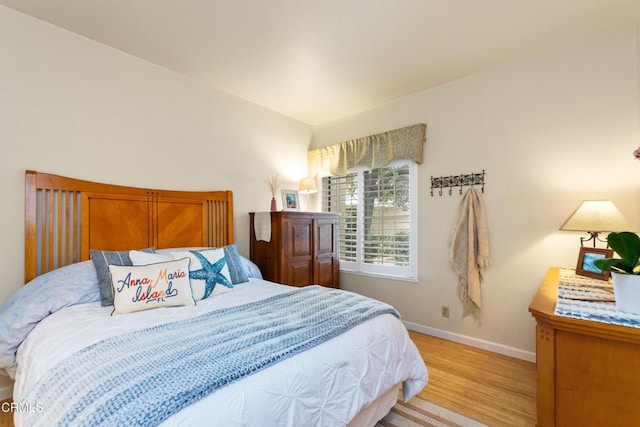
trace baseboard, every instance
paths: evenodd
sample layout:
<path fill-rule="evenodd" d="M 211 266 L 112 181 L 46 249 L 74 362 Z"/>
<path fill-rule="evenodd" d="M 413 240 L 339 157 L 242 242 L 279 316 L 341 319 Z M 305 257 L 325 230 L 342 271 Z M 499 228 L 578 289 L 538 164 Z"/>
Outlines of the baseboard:
<path fill-rule="evenodd" d="M 0 386 L 0 401 L 6 400 L 12 398 L 13 389 L 12 385 L 6 385 L 4 386 Z"/>
<path fill-rule="evenodd" d="M 417 332 L 436 337 L 497 353 L 535 363 L 536 359 L 535 353 L 503 345 L 451 332 L 425 326 L 410 322 L 403 321 L 407 329 Z"/>

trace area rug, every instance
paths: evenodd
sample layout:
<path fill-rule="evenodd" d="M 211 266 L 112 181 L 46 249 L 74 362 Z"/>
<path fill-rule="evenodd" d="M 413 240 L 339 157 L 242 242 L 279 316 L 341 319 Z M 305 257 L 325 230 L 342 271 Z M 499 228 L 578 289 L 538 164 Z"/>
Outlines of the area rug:
<path fill-rule="evenodd" d="M 423 426 L 446 427 L 487 427 L 486 425 L 477 421 L 418 397 L 415 397 L 405 404 L 402 400 L 398 400 L 396 404 L 386 416 L 376 424 L 376 427 L 404 427 Z"/>

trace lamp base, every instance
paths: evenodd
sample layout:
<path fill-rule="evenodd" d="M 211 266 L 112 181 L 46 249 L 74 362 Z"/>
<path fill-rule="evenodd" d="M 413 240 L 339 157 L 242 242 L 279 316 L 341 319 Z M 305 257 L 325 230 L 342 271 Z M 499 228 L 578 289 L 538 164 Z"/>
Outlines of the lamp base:
<path fill-rule="evenodd" d="M 596 242 L 599 241 L 607 244 L 607 248 L 608 246 L 608 242 L 605 238 L 604 240 L 599 238 L 598 236 L 600 232 L 587 232 L 591 235 L 588 239 L 583 237 L 580 238 L 581 246 L 584 246 L 585 243 L 593 240 L 593 246 L 595 249 L 596 245 Z"/>

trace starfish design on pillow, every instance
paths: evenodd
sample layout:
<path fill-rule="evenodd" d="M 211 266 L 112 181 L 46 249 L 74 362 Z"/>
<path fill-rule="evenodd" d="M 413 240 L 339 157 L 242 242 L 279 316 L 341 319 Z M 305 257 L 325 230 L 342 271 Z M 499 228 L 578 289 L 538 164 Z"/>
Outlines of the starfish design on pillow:
<path fill-rule="evenodd" d="M 205 287 L 204 298 L 209 297 L 218 283 L 229 288 L 233 288 L 232 284 L 221 272 L 226 264 L 226 259 L 223 257 L 213 264 L 202 254 L 196 251 L 190 251 L 200 262 L 202 266 L 200 270 L 191 271 L 189 274 L 190 279 L 201 280 L 205 280 Z"/>

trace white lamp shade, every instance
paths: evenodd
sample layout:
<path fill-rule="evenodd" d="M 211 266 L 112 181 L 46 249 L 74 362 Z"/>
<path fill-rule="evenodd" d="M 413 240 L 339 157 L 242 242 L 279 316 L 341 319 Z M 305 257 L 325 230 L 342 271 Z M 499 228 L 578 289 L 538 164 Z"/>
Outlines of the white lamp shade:
<path fill-rule="evenodd" d="M 611 201 L 583 201 L 582 203 L 565 222 L 560 228 L 560 230 L 569 231 L 604 232 L 604 231 L 611 232 L 632 231 L 631 226 L 622 214 Z"/>
<path fill-rule="evenodd" d="M 309 178 L 304 178 L 300 180 L 299 185 L 299 192 L 309 194 L 317 192 L 316 180 L 312 177 L 307 177 Z"/>

